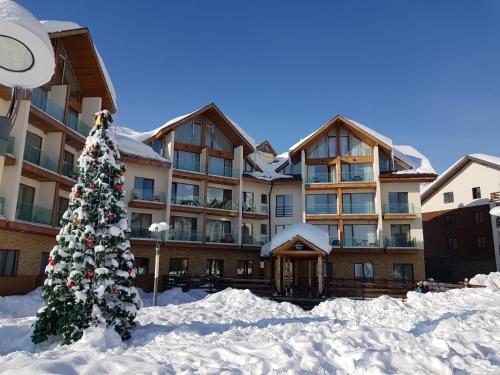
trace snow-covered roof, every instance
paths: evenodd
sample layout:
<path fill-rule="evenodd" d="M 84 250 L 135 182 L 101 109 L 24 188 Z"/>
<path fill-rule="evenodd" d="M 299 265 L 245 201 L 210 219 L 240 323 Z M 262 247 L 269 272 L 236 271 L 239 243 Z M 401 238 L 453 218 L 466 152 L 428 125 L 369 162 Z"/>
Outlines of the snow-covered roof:
<path fill-rule="evenodd" d="M 109 136 L 113 138 L 116 142 L 118 146 L 119 151 L 125 155 L 126 155 L 142 159 L 158 161 L 163 162 L 168 162 L 168 160 L 161 156 L 157 153 L 149 146 L 138 140 L 133 137 L 133 135 L 138 133 L 131 129 L 123 127 L 116 126 L 111 128 L 109 132 Z"/>
<path fill-rule="evenodd" d="M 422 200 L 426 200 L 430 195 L 440 187 L 454 175 L 461 167 L 465 165 L 470 161 L 476 162 L 481 164 L 485 163 L 496 168 L 500 168 L 500 157 L 496 156 L 478 153 L 474 153 L 472 154 L 466 155 L 453 164 L 440 175 L 436 180 L 429 184 L 423 187 L 423 189 L 421 192 L 421 196 Z"/>
<path fill-rule="evenodd" d="M 305 223 L 298 223 L 288 226 L 272 237 L 271 241 L 268 242 L 261 247 L 261 256 L 269 256 L 271 252 L 295 237 L 300 237 L 323 251 L 328 254 L 330 253 L 332 248 L 330 244 L 329 237 L 327 232 L 313 225 Z"/>
<path fill-rule="evenodd" d="M 273 163 L 268 163 L 261 158 L 257 152 L 254 152 L 247 157 L 254 162 L 259 168 L 262 172 L 257 171 L 246 173 L 258 179 L 266 180 L 270 180 L 286 178 L 290 178 L 293 176 L 290 176 L 278 173 L 276 170 L 289 160 L 289 153 L 287 152 L 281 154 L 276 156 Z"/>
<path fill-rule="evenodd" d="M 71 30 L 79 29 L 84 28 L 76 23 L 68 21 L 52 20 L 41 20 L 40 22 L 47 32 L 48 33 L 61 32 Z M 112 99 L 114 104 L 115 108 L 117 108 L 116 92 L 113 84 L 109 74 L 100 54 L 97 48 L 94 43 L 94 47 L 105 79 Z"/>
<path fill-rule="evenodd" d="M 395 172 L 396 174 L 417 173 L 436 173 L 429 160 L 429 159 L 413 147 L 408 145 L 394 145 L 393 148 L 394 156 L 408 164 L 412 167 L 411 169 L 402 171 Z"/>

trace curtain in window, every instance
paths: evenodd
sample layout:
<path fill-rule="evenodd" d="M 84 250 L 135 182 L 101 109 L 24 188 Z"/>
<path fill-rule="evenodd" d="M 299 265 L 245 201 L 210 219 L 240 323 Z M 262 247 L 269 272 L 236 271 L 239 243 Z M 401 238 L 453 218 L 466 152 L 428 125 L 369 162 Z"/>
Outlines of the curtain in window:
<path fill-rule="evenodd" d="M 201 145 L 201 123 L 197 120 L 193 120 L 195 121 L 190 121 L 185 123 L 178 127 L 175 131 L 175 141 L 181 143 L 196 145 Z"/>
<path fill-rule="evenodd" d="M 206 233 L 207 237 L 210 242 L 231 242 L 228 235 L 231 235 L 230 222 L 225 222 L 213 220 L 208 220 L 206 227 Z"/>
<path fill-rule="evenodd" d="M 349 134 L 349 136 L 350 156 L 367 156 L 371 155 L 371 147 L 366 144 L 352 134 Z"/>
<path fill-rule="evenodd" d="M 212 122 L 207 127 L 206 142 L 206 146 L 217 150 L 229 152 L 233 152 L 233 146 L 231 142 L 227 138 Z"/>
<path fill-rule="evenodd" d="M 198 154 L 184 151 L 176 150 L 175 152 L 176 156 L 174 159 L 174 168 L 183 169 L 181 170 L 200 171 L 200 155 Z"/>

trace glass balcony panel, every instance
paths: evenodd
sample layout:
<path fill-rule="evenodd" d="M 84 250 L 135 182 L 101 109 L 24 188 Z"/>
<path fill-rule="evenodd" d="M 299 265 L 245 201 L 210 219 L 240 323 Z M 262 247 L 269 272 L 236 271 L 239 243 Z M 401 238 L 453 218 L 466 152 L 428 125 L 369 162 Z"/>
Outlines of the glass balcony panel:
<path fill-rule="evenodd" d="M 41 110 L 54 118 L 63 124 L 64 118 L 64 109 L 49 99 L 47 97 L 47 93 L 43 90 L 39 88 L 35 88 L 32 92 L 32 104 Z"/>
<path fill-rule="evenodd" d="M 144 189 L 134 189 L 132 192 L 132 199 L 142 200 L 154 202 L 165 202 L 165 194 L 162 192 L 156 192 L 152 190 Z"/>
<path fill-rule="evenodd" d="M 414 204 L 406 203 L 392 203 L 388 204 L 384 204 L 384 213 L 387 214 L 413 214 L 416 212 L 415 209 Z"/>
<path fill-rule="evenodd" d="M 5 202 L 5 198 L 4 197 L 0 197 L 0 215 L 4 215 Z"/>
<path fill-rule="evenodd" d="M 267 204 L 249 203 L 243 203 L 243 212 L 248 213 L 254 213 L 267 215 L 268 213 L 268 206 Z"/>
<path fill-rule="evenodd" d="M 238 211 L 239 209 L 239 202 L 237 201 L 220 199 L 216 198 L 212 198 L 207 201 L 207 203 L 206 207 L 208 208 L 224 210 Z"/>
<path fill-rule="evenodd" d="M 9 138 L 6 151 L 7 153 L 12 154 L 14 153 L 14 148 L 15 138 L 13 137 L 9 137 Z"/>
<path fill-rule="evenodd" d="M 319 214 L 333 214 L 331 215 L 337 214 L 337 208 L 336 204 L 331 204 L 307 203 L 306 208 L 306 214 L 316 215 Z"/>
<path fill-rule="evenodd" d="M 351 237 L 345 237 L 344 240 L 344 244 L 343 242 L 344 247 L 379 247 L 378 240 L 375 238 L 365 238 L 361 237 L 357 238 Z"/>
<path fill-rule="evenodd" d="M 75 165 L 69 162 L 65 161 L 63 161 L 63 172 L 62 174 L 68 177 L 73 179 L 77 179 L 79 174 L 79 168 Z"/>
<path fill-rule="evenodd" d="M 199 160 L 195 160 L 185 159 L 180 158 L 178 159 L 174 159 L 174 169 L 176 169 L 195 172 L 200 172 L 200 164 Z"/>
<path fill-rule="evenodd" d="M 207 233 L 206 236 L 205 240 L 206 242 L 219 243 L 226 243 L 233 244 L 237 243 L 237 239 L 236 235 L 232 232 L 225 233 L 219 232 L 221 233 Z"/>
<path fill-rule="evenodd" d="M 17 205 L 16 215 L 16 219 L 31 222 L 43 224 L 51 225 L 52 221 L 52 210 L 45 208 L 22 202 L 18 202 Z"/>
<path fill-rule="evenodd" d="M 344 182 L 372 182 L 373 180 L 373 171 L 367 170 L 359 170 L 357 171 L 343 171 L 341 174 L 341 181 Z"/>
<path fill-rule="evenodd" d="M 208 174 L 210 175 L 226 177 L 233 178 L 239 178 L 239 172 L 237 169 L 230 167 L 223 167 L 209 162 L 208 169 Z"/>
<path fill-rule="evenodd" d="M 58 171 L 58 157 L 50 154 L 39 149 L 29 144 L 25 144 L 24 156 L 24 160 L 37 165 L 44 168 L 57 173 Z"/>
<path fill-rule="evenodd" d="M 201 239 L 202 235 L 201 231 L 191 230 L 169 230 L 168 235 L 168 240 L 175 241 L 186 241 L 201 242 Z"/>
<path fill-rule="evenodd" d="M 190 195 L 186 196 L 172 196 L 171 199 L 171 204 L 186 206 L 199 207 L 203 207 L 203 203 L 201 197 Z"/>
<path fill-rule="evenodd" d="M 341 213 L 346 214 L 375 214 L 375 206 L 373 202 L 365 202 L 367 203 L 349 204 L 344 204 L 342 208 L 343 212 Z"/>
<path fill-rule="evenodd" d="M 307 178 L 307 182 L 308 184 L 319 183 L 335 183 L 336 181 L 335 173 L 321 173 L 318 172 L 314 173 L 308 174 Z"/>
<path fill-rule="evenodd" d="M 247 234 L 243 234 L 242 237 L 242 243 L 248 245 L 253 245 L 260 246 L 266 243 L 267 241 L 267 236 L 265 235 L 259 235 L 261 236 Z"/>
<path fill-rule="evenodd" d="M 148 228 L 132 227 L 130 233 L 130 238 L 143 238 L 147 239 L 150 238 L 155 238 L 154 233 L 150 231 L 149 230 Z"/>
<path fill-rule="evenodd" d="M 414 237 L 410 237 L 409 234 L 400 234 L 398 235 L 392 235 L 390 239 L 386 239 L 386 246 L 389 247 L 398 247 L 411 248 L 416 247 L 416 238 Z"/>

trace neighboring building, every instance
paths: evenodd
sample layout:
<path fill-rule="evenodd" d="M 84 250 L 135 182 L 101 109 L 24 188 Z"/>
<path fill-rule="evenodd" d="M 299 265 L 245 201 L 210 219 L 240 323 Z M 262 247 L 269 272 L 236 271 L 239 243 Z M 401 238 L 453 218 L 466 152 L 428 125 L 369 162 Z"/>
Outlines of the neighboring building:
<path fill-rule="evenodd" d="M 138 282 L 140 286 L 150 287 L 152 281 L 155 241 L 147 229 L 152 222 L 165 221 L 171 224 L 161 241 L 160 275 L 208 274 L 229 277 L 276 279 L 276 286 L 293 285 L 297 289 L 315 288 L 310 277 L 340 278 L 364 280 L 383 279 L 411 282 L 425 278 L 423 232 L 420 211 L 420 184 L 433 181 L 437 177 L 427 159 L 410 146 L 395 146 L 390 139 L 354 121 L 338 116 L 290 148 L 289 152 L 278 154 L 267 140 L 257 145 L 253 139 L 213 103 L 191 113 L 171 120 L 155 130 L 143 133 L 115 126 L 112 131 L 127 167 L 125 187 L 131 233 L 130 238 L 139 273 Z M 84 142 L 95 112 L 104 108 L 115 112 L 116 104 L 111 82 L 86 29 L 69 23 L 47 23 L 57 58 L 57 70 L 51 83 L 34 91 L 23 103 L 13 131 L 14 139 L 3 172 L 0 189 L 4 218 L 0 220 L 0 277 L 0 294 L 27 291 L 40 283 L 50 249 L 54 246 L 60 217 L 68 203 L 69 192 L 74 182 L 74 166 Z M 330 252 L 294 232 L 298 228 L 309 228 L 309 224 L 325 232 L 331 248 Z M 283 234 L 295 234 L 286 243 L 261 254 L 262 246 L 284 228 L 293 228 Z M 7 89 L 0 100 L 0 107 L 6 108 L 9 98 Z"/>
<path fill-rule="evenodd" d="M 472 154 L 464 157 L 455 163 L 430 185 L 426 186 L 421 195 L 422 203 L 424 227 L 424 234 L 426 242 L 425 253 L 427 276 L 441 281 L 462 281 L 479 273 L 487 273 L 500 269 L 500 251 L 499 240 L 500 220 L 489 215 L 489 210 L 500 202 L 500 157 L 481 154 Z"/>

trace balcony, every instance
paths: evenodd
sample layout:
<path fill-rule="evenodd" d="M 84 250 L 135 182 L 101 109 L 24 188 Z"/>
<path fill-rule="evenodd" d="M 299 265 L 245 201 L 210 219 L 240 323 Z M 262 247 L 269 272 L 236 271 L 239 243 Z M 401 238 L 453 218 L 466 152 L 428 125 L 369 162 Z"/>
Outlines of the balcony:
<path fill-rule="evenodd" d="M 78 119 L 71 119 L 70 121 L 69 119 L 67 126 L 85 137 L 87 137 L 92 127 L 86 123 Z"/>
<path fill-rule="evenodd" d="M 239 209 L 239 203 L 238 201 L 228 200 L 216 198 L 211 198 L 213 199 L 208 199 L 207 203 L 206 208 L 212 209 L 223 210 L 234 211 L 238 211 Z"/>
<path fill-rule="evenodd" d="M 237 238 L 234 233 L 230 232 L 231 233 L 219 233 L 211 234 L 207 233 L 206 235 L 205 242 L 216 243 L 236 244 L 237 242 Z"/>
<path fill-rule="evenodd" d="M 231 178 L 239 179 L 239 170 L 229 167 L 221 167 L 217 165 L 213 164 L 209 162 L 208 167 L 208 174 L 214 176 L 226 177 Z"/>
<path fill-rule="evenodd" d="M 167 239 L 171 241 L 178 241 L 197 242 L 201 242 L 202 237 L 202 233 L 201 231 L 191 230 L 169 230 L 168 234 Z"/>
<path fill-rule="evenodd" d="M 336 183 L 336 178 L 335 173 L 316 173 L 309 175 L 308 173 L 306 181 L 307 184 L 326 183 Z"/>
<path fill-rule="evenodd" d="M 309 215 L 336 215 L 337 213 L 337 206 L 335 203 L 327 204 L 314 204 L 308 203 L 306 206 L 306 214 Z"/>
<path fill-rule="evenodd" d="M 24 156 L 24 160 L 31 163 L 51 171 L 58 174 L 58 157 L 49 153 L 43 151 L 29 144 L 25 144 Z"/>
<path fill-rule="evenodd" d="M 253 214 L 268 215 L 268 206 L 267 204 L 247 203 L 243 203 L 243 213 Z"/>
<path fill-rule="evenodd" d="M 3 216 L 4 214 L 5 203 L 5 199 L 4 197 L 0 197 L 0 216 Z"/>
<path fill-rule="evenodd" d="M 25 221 L 42 224 L 51 225 L 52 221 L 52 210 L 45 208 L 22 202 L 18 202 L 17 205 L 16 215 L 16 219 L 19 220 Z"/>
<path fill-rule="evenodd" d="M 258 236 L 254 235 L 244 234 L 242 236 L 242 244 L 247 245 L 261 246 L 267 242 L 267 235 L 262 235 Z"/>
<path fill-rule="evenodd" d="M 134 189 L 132 192 L 132 200 L 141 200 L 145 201 L 154 202 L 165 203 L 165 194 L 162 192 L 156 192 L 152 190 L 140 189 Z"/>
<path fill-rule="evenodd" d="M 14 147 L 15 139 L 14 137 L 10 137 L 8 141 L 6 152 L 10 154 L 13 154 L 14 152 Z"/>
<path fill-rule="evenodd" d="M 200 167 L 200 161 L 198 160 L 193 160 L 195 161 L 189 160 L 185 160 L 179 159 L 181 160 L 174 159 L 174 163 L 173 168 L 176 169 L 185 171 L 194 172 L 200 173 L 202 171 Z"/>
<path fill-rule="evenodd" d="M 415 248 L 416 246 L 416 238 L 405 234 L 400 234 L 402 235 L 394 235 L 390 237 L 392 238 L 386 238 L 386 247 L 408 248 Z"/>
<path fill-rule="evenodd" d="M 414 214 L 416 213 L 415 209 L 414 204 L 406 203 L 392 203 L 388 204 L 384 204 L 384 214 Z"/>
<path fill-rule="evenodd" d="M 353 204 L 347 205 L 343 205 L 342 210 L 342 214 L 355 215 L 374 215 L 375 213 L 375 206 L 373 202 L 367 202 L 365 203 Z"/>
<path fill-rule="evenodd" d="M 78 178 L 79 174 L 79 168 L 75 165 L 66 161 L 63 161 L 63 168 L 62 173 L 63 175 L 76 180 Z"/>
<path fill-rule="evenodd" d="M 197 207 L 202 208 L 203 206 L 203 202 L 201 198 L 202 197 L 190 195 L 192 196 L 172 196 L 171 199 L 171 204 L 176 205 L 193 207 Z"/>
<path fill-rule="evenodd" d="M 136 228 L 132 227 L 130 233 L 130 238 L 137 238 L 146 239 L 155 238 L 154 235 L 154 233 L 148 230 L 150 229 L 146 228 Z"/>
<path fill-rule="evenodd" d="M 341 181 L 344 182 L 373 182 L 374 180 L 372 171 L 351 171 L 347 172 L 342 172 L 341 175 Z"/>
<path fill-rule="evenodd" d="M 64 108 L 61 107 L 47 98 L 47 94 L 43 90 L 39 88 L 35 88 L 32 92 L 32 104 L 39 109 L 46 113 L 60 122 L 63 123 L 64 119 Z"/>
<path fill-rule="evenodd" d="M 371 239 L 363 238 L 355 238 L 345 237 L 343 242 L 343 246 L 346 247 L 350 247 L 371 248 L 378 248 L 379 246 L 378 240 L 375 238 Z"/>

